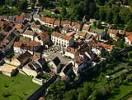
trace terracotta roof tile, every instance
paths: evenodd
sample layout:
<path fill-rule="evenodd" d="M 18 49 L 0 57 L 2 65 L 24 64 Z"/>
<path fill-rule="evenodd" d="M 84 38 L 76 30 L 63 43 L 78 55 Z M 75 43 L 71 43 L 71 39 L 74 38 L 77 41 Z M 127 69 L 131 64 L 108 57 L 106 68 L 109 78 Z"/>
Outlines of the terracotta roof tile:
<path fill-rule="evenodd" d="M 126 36 L 132 43 L 132 32 L 126 32 Z"/>
<path fill-rule="evenodd" d="M 101 47 L 105 49 L 107 49 L 111 51 L 113 47 L 114 46 L 110 45 L 100 42 L 99 41 L 96 45 L 96 46 Z"/>
<path fill-rule="evenodd" d="M 68 36 L 62 33 L 57 32 L 53 32 L 52 35 L 58 37 L 59 37 L 65 40 L 69 40 L 73 37 L 72 36 Z"/>

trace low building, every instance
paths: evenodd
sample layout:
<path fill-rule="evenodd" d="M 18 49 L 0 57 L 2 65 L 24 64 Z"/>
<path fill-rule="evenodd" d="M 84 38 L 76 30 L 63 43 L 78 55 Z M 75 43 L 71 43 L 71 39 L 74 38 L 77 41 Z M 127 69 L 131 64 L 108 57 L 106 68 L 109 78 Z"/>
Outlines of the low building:
<path fill-rule="evenodd" d="M 17 67 L 13 66 L 9 64 L 5 64 L 1 66 L 0 67 L 0 72 L 5 75 L 10 77 L 16 74 L 17 70 Z"/>
<path fill-rule="evenodd" d="M 64 66 L 59 75 L 60 75 L 62 80 L 74 80 L 74 79 L 76 75 L 73 70 L 74 65 L 72 64 L 74 63 L 70 62 L 68 64 Z"/>
<path fill-rule="evenodd" d="M 52 41 L 55 45 L 59 45 L 61 47 L 68 47 L 69 45 L 70 40 L 74 37 L 72 36 L 66 35 L 62 33 L 57 32 L 53 32 L 51 35 L 51 39 Z"/>
<path fill-rule="evenodd" d="M 46 43 L 50 41 L 50 40 L 49 36 L 47 32 L 36 31 L 35 33 L 35 31 L 27 30 L 22 34 L 20 34 L 24 37 L 26 37 L 31 39 L 32 40 L 37 41 L 35 42 L 40 42 L 42 46 L 44 42 L 45 43 Z"/>
<path fill-rule="evenodd" d="M 32 83 L 33 82 L 39 85 L 43 85 L 46 81 L 47 80 L 41 79 L 35 77 L 32 79 Z"/>
<path fill-rule="evenodd" d="M 112 29 L 108 29 L 107 33 L 108 33 L 111 38 L 116 41 L 118 40 L 119 36 L 120 35 L 124 35 L 124 31 L 122 30 Z"/>
<path fill-rule="evenodd" d="M 95 45 L 100 48 L 104 48 L 106 50 L 110 52 L 111 50 L 112 52 L 113 46 L 113 45 L 106 44 L 102 42 L 99 42 Z"/>
<path fill-rule="evenodd" d="M 19 60 L 21 64 L 21 68 L 25 65 L 31 61 L 32 61 L 32 54 L 30 52 L 26 51 L 27 52 L 20 54 L 22 55 L 19 55 L 17 59 Z"/>
<path fill-rule="evenodd" d="M 15 24 L 16 23 L 22 24 L 24 20 L 24 15 L 17 15 L 14 20 L 15 20 Z"/>
<path fill-rule="evenodd" d="M 5 63 L 16 67 L 19 67 L 21 64 L 19 60 L 17 58 L 13 57 L 14 58 L 6 59 L 8 58 L 4 59 Z"/>
<path fill-rule="evenodd" d="M 132 46 L 132 32 L 126 32 L 125 41 L 126 44 Z"/>
<path fill-rule="evenodd" d="M 78 38 L 83 39 L 85 39 L 87 34 L 87 32 L 79 32 L 81 31 L 77 32 L 77 34 L 75 34 L 75 38 L 78 39 Z"/>
<path fill-rule="evenodd" d="M 44 58 L 40 58 L 40 59 L 35 60 L 29 63 L 22 68 L 23 72 L 30 76 L 36 77 L 37 75 L 46 71 L 47 71 L 46 68 L 47 67 L 45 63 L 46 63 L 45 59 Z"/>
<path fill-rule="evenodd" d="M 26 75 L 36 77 L 38 74 L 36 71 L 31 69 L 28 65 L 28 64 L 22 68 L 22 70 Z"/>
<path fill-rule="evenodd" d="M 64 55 L 73 59 L 75 58 L 75 53 L 77 49 L 72 47 L 67 47 L 67 48 Z"/>
<path fill-rule="evenodd" d="M 24 52 L 28 51 L 32 54 L 33 54 L 33 50 L 36 51 L 38 50 L 41 45 L 40 43 L 35 41 L 29 40 L 28 40 L 24 39 L 26 40 L 21 40 L 17 42 L 14 43 L 14 49 L 15 53 L 20 54 L 24 53 Z"/>
<path fill-rule="evenodd" d="M 57 70 L 61 62 L 59 58 L 57 57 L 56 57 L 47 64 L 49 65 L 52 72 L 57 73 Z"/>

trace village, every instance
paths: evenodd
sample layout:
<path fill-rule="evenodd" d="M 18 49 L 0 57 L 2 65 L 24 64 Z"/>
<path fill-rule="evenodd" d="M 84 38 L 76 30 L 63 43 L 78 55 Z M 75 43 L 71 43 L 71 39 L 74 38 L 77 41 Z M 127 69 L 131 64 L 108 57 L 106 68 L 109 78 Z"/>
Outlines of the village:
<path fill-rule="evenodd" d="M 66 20 L 61 20 L 45 16 L 41 16 L 37 14 L 30 15 L 24 13 L 14 16 L 0 16 L 0 73 L 10 77 L 14 76 L 15 77 L 18 73 L 32 77 L 32 82 L 39 85 L 43 85 L 45 83 L 51 78 L 56 75 L 62 80 L 67 81 L 71 81 L 76 80 L 80 77 L 82 73 L 84 73 L 90 69 L 94 68 L 98 64 L 99 64 L 107 59 L 102 56 L 102 52 L 111 52 L 116 46 L 112 42 L 117 40 L 123 36 L 125 40 L 125 44 L 128 46 L 132 46 L 132 32 L 127 32 L 124 30 L 112 29 L 108 24 L 106 29 L 102 30 L 102 33 L 95 32 L 92 28 L 93 23 L 97 20 L 92 19 L 88 22 L 85 22 L 85 18 L 83 18 L 83 23 Z M 106 78 L 111 79 L 111 76 L 107 75 L 106 74 Z M 129 71 L 125 69 L 122 73 L 126 73 Z"/>

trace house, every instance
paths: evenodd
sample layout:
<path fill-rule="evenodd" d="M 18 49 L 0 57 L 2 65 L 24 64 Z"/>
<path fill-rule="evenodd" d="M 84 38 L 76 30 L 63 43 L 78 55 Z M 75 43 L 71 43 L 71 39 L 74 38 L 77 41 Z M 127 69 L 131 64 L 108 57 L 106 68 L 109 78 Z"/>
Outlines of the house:
<path fill-rule="evenodd" d="M 85 39 L 87 34 L 89 33 L 85 32 L 82 32 L 80 31 L 76 33 L 75 36 L 76 39 L 80 38 L 81 39 Z"/>
<path fill-rule="evenodd" d="M 50 40 L 49 36 L 47 32 L 34 32 L 30 30 L 26 30 L 23 34 L 20 34 L 24 37 L 26 37 L 31 39 L 32 41 L 34 38 L 34 41 L 42 43 L 40 44 L 43 45 L 43 43 L 46 43 L 50 41 Z"/>
<path fill-rule="evenodd" d="M 45 72 L 47 67 L 45 63 L 46 63 L 46 62 L 44 58 L 39 58 L 41 59 L 35 60 L 33 61 L 24 66 L 22 69 L 23 72 L 30 76 L 36 77 L 38 75 L 44 72 L 44 70 Z"/>
<path fill-rule="evenodd" d="M 61 31 L 61 33 L 65 33 L 65 34 L 69 32 L 74 32 L 73 28 L 71 27 L 73 26 L 66 25 L 64 26 L 63 27 Z"/>
<path fill-rule="evenodd" d="M 75 32 L 76 30 L 76 32 L 80 31 L 81 24 L 78 22 L 72 22 L 72 26 Z"/>
<path fill-rule="evenodd" d="M 18 71 L 17 68 L 22 64 L 16 59 L 18 58 L 13 57 L 11 58 L 6 58 L 4 59 L 4 63 L 1 67 L 0 65 L 0 72 L 2 72 L 2 74 L 6 75 L 11 77 L 11 76 L 15 75 Z"/>
<path fill-rule="evenodd" d="M 124 31 L 122 30 L 112 29 L 108 29 L 107 33 L 108 33 L 111 38 L 116 41 L 118 40 L 119 36 L 120 35 L 124 35 Z"/>
<path fill-rule="evenodd" d="M 77 50 L 77 48 L 71 47 L 67 47 L 64 55 L 73 59 L 74 59 L 75 55 L 75 53 Z"/>
<path fill-rule="evenodd" d="M 110 51 L 108 52 L 112 51 L 113 47 L 113 45 L 111 45 L 101 42 L 99 42 L 95 45 L 98 47 L 103 48 L 108 51 Z"/>
<path fill-rule="evenodd" d="M 14 20 L 16 24 L 17 23 L 22 24 L 24 20 L 24 15 L 20 14 L 22 15 L 16 15 Z"/>
<path fill-rule="evenodd" d="M 16 23 L 15 26 L 16 30 L 18 30 L 22 29 L 22 24 L 20 24 Z"/>
<path fill-rule="evenodd" d="M 73 70 L 73 66 L 74 66 L 72 62 L 70 62 L 64 66 L 59 75 L 60 75 L 62 80 L 74 80 L 74 79 L 76 75 Z"/>
<path fill-rule="evenodd" d="M 87 32 L 90 31 L 91 27 L 90 25 L 86 24 L 84 24 L 82 30 L 83 32 Z"/>
<path fill-rule="evenodd" d="M 28 64 L 22 68 L 22 70 L 26 75 L 36 77 L 38 74 L 35 70 L 31 69 L 30 65 L 29 67 L 28 65 Z"/>
<path fill-rule="evenodd" d="M 41 45 L 39 42 L 33 41 L 29 39 L 29 40 L 25 38 L 25 40 L 21 40 L 14 43 L 14 51 L 18 54 L 25 53 L 23 52 L 29 51 L 32 55 L 33 53 L 33 52 L 37 51 Z M 23 37 L 23 39 L 24 39 L 24 38 Z"/>
<path fill-rule="evenodd" d="M 132 46 L 132 32 L 126 32 L 125 41 L 126 44 Z"/>
<path fill-rule="evenodd" d="M 0 72 L 5 75 L 10 77 L 14 75 L 18 72 L 17 67 L 13 66 L 9 64 L 5 64 L 1 66 L 0 67 Z"/>
<path fill-rule="evenodd" d="M 20 62 L 17 58 L 13 57 L 11 58 L 6 58 L 4 59 L 5 63 L 13 66 L 18 67 L 22 64 Z"/>
<path fill-rule="evenodd" d="M 47 64 L 49 65 L 52 72 L 57 73 L 57 70 L 61 62 L 59 58 L 57 57 L 56 57 Z"/>
<path fill-rule="evenodd" d="M 57 32 L 53 32 L 51 35 L 51 39 L 54 44 L 57 45 L 61 46 L 62 47 L 68 47 L 69 45 L 70 40 L 74 37 L 70 35 L 71 36 L 67 35 L 66 35 L 62 33 Z"/>
<path fill-rule="evenodd" d="M 32 61 L 32 54 L 27 51 L 26 52 L 21 54 L 22 55 L 19 55 L 17 59 L 19 60 L 21 64 L 20 68 L 21 68 L 25 65 L 31 61 Z"/>
<path fill-rule="evenodd" d="M 53 28 L 54 27 L 53 23 L 54 25 L 55 18 L 47 17 L 42 17 L 40 22 L 43 26 L 44 25 L 48 27 L 52 27 Z"/>
<path fill-rule="evenodd" d="M 45 80 L 41 78 L 41 79 L 35 77 L 32 79 L 32 83 L 33 82 L 39 85 L 42 85 L 47 81 Z"/>

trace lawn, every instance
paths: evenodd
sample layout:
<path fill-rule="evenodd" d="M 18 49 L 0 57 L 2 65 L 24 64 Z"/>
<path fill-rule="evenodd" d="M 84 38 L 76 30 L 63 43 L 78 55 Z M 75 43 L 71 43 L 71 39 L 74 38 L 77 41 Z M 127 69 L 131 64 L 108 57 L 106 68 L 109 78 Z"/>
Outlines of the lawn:
<path fill-rule="evenodd" d="M 32 94 L 35 90 L 39 88 L 39 86 L 33 83 L 32 83 L 31 79 L 32 78 L 21 74 L 19 74 L 16 76 L 12 77 L 8 77 L 1 74 L 0 75 L 0 100 L 26 100 L 27 97 Z"/>

